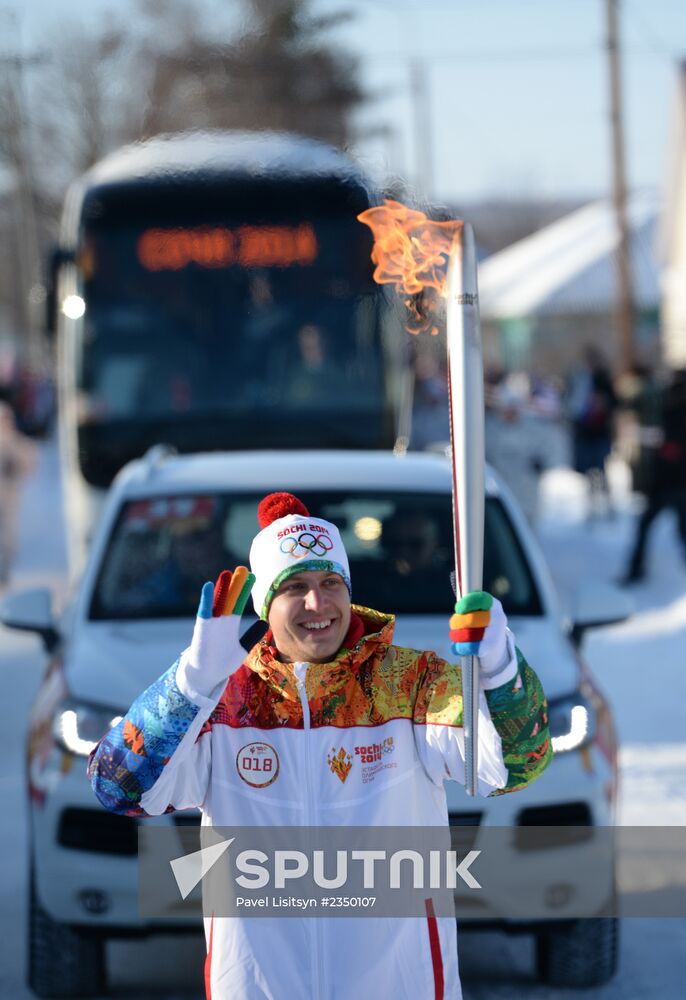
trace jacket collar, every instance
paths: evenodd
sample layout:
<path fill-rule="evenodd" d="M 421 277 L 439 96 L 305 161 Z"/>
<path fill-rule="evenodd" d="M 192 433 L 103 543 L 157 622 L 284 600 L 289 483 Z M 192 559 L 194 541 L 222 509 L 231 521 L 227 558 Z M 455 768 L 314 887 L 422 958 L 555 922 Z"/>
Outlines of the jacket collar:
<path fill-rule="evenodd" d="M 358 606 L 352 604 L 351 611 L 362 620 L 364 630 L 362 636 L 349 648 L 342 646 L 333 660 L 326 663 L 308 664 L 307 685 L 308 693 L 318 689 L 340 684 L 344 674 L 357 671 L 364 662 L 373 654 L 384 656 L 393 639 L 395 616 Z M 285 698 L 298 699 L 293 664 L 279 661 L 276 657 L 276 652 L 270 642 L 271 634 L 267 633 L 266 637 L 249 652 L 246 662 L 247 667 L 260 675 L 269 685 L 280 690 Z"/>

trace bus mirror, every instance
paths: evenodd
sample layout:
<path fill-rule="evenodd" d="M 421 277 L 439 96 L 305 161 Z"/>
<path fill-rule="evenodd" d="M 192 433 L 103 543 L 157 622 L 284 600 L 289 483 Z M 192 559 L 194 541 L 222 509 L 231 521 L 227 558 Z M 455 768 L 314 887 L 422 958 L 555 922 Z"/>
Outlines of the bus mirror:
<path fill-rule="evenodd" d="M 73 251 L 54 245 L 48 253 L 46 271 L 45 322 L 45 331 L 51 337 L 55 335 L 57 324 L 57 291 L 59 271 L 63 265 L 74 262 L 75 256 Z"/>

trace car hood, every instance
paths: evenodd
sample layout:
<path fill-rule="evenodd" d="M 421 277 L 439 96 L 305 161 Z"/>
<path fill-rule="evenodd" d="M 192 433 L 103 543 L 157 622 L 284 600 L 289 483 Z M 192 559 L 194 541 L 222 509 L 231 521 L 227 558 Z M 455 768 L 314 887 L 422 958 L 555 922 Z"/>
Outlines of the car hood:
<path fill-rule="evenodd" d="M 168 621 L 114 623 L 110 622 L 83 623 L 65 656 L 65 673 L 71 696 L 86 702 L 125 711 L 142 691 L 173 664 L 190 642 L 193 626 L 192 619 L 176 619 Z M 510 623 L 519 647 L 538 674 L 548 698 L 568 693 L 579 685 L 578 665 L 570 643 L 548 620 L 540 618 L 516 618 Z M 400 615 L 397 620 L 393 641 L 399 645 L 419 649 L 431 649 L 446 659 L 454 659 L 447 636 L 447 617 L 430 615 L 424 616 Z"/>
<path fill-rule="evenodd" d="M 66 651 L 64 663 L 67 685 L 73 697 L 86 702 L 125 711 L 142 691 L 170 667 L 190 643 L 193 627 L 193 619 L 176 619 L 167 621 L 82 623 L 75 638 Z"/>

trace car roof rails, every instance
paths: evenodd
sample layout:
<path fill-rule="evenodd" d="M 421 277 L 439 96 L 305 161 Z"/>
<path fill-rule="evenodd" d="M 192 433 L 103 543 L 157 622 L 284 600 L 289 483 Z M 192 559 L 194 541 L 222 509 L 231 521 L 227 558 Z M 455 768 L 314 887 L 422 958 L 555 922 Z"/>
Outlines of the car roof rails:
<path fill-rule="evenodd" d="M 150 447 L 141 458 L 144 469 L 144 476 L 147 478 L 151 477 L 158 468 L 169 458 L 178 454 L 178 450 L 175 446 L 168 443 L 159 443 Z"/>

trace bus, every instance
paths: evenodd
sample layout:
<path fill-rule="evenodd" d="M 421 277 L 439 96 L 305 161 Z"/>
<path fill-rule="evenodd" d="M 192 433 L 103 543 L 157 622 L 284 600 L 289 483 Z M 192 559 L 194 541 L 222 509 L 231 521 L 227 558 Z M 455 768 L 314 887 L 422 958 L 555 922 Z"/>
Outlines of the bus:
<path fill-rule="evenodd" d="M 103 492 L 121 467 L 159 442 L 181 451 L 302 448 L 384 449 L 395 446 L 403 391 L 402 323 L 396 309 L 372 278 L 372 234 L 355 216 L 380 200 L 367 178 L 347 155 L 312 139 L 280 133 L 198 132 L 158 137 L 122 148 L 99 162 L 73 184 L 67 193 L 52 270 L 54 322 L 58 338 L 59 428 L 70 564 L 79 567 Z"/>

